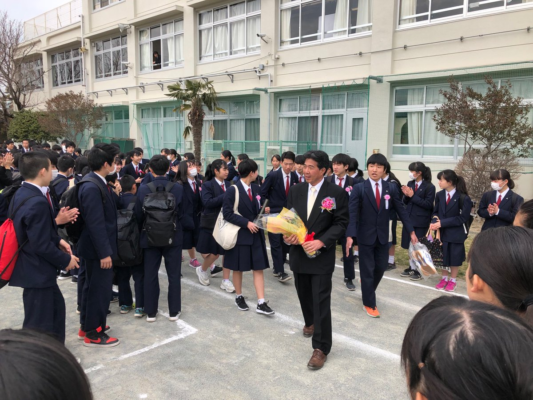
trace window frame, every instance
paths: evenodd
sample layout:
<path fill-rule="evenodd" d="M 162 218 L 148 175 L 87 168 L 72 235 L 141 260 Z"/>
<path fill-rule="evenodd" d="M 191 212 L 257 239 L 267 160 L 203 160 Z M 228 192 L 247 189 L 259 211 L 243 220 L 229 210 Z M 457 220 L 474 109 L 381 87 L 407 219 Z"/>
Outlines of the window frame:
<path fill-rule="evenodd" d="M 174 65 L 170 66 L 163 66 L 163 48 L 162 43 L 164 39 L 173 38 L 174 51 L 176 44 L 176 37 L 182 36 L 184 42 L 184 16 L 170 20 L 166 20 L 157 24 L 150 24 L 136 30 L 137 38 L 137 43 L 136 43 L 138 55 L 139 74 L 145 74 L 157 71 L 168 70 L 179 68 L 183 68 L 185 59 L 177 60 L 175 54 Z M 160 41 L 160 55 L 161 61 L 160 68 L 154 69 L 153 62 L 151 65 L 150 70 L 142 70 L 142 53 L 141 49 L 142 45 L 149 45 L 150 49 L 150 58 L 153 58 L 153 42 Z M 167 25 L 172 23 L 172 33 L 163 34 L 163 25 Z M 151 30 L 159 25 L 160 35 L 154 38 L 151 37 Z M 177 21 L 182 23 L 182 30 L 177 32 L 175 30 Z M 148 39 L 141 39 L 141 31 L 148 31 Z"/>
<path fill-rule="evenodd" d="M 23 74 L 30 73 L 34 74 L 30 82 L 24 84 L 24 89 L 28 86 L 30 91 L 36 91 L 44 89 L 44 76 L 43 61 L 41 57 L 37 59 L 21 63 L 21 71 Z M 27 79 L 29 77 L 23 77 L 23 79 Z"/>
<path fill-rule="evenodd" d="M 124 77 L 129 75 L 128 66 L 121 63 L 129 61 L 127 60 L 123 60 L 123 49 L 128 50 L 127 35 L 119 35 L 118 37 L 116 36 L 107 37 L 101 40 L 95 41 L 94 52 L 92 59 L 93 64 L 94 68 L 94 79 L 99 81 L 109 79 Z M 113 52 L 118 50 L 120 53 L 120 73 L 114 73 L 113 68 Z M 105 76 L 104 64 L 104 53 L 108 53 L 110 55 L 111 65 L 111 76 Z M 98 70 L 96 56 L 102 56 L 102 76 L 97 76 Z M 117 47 L 113 47 L 112 42 L 116 39 L 120 39 L 120 45 Z M 109 41 L 110 45 L 109 49 L 105 49 L 103 43 Z M 101 43 L 102 49 L 98 51 L 98 43 Z M 123 38 L 127 39 L 126 40 L 126 44 L 123 44 Z M 128 56 L 129 59 L 129 53 Z"/>
<path fill-rule="evenodd" d="M 92 3 L 92 12 L 97 12 L 101 10 L 103 10 L 120 3 L 124 2 L 126 0 L 107 0 L 108 2 L 108 4 L 102 7 L 103 6 L 95 6 L 98 4 L 100 5 L 102 2 L 102 0 L 93 0 Z"/>
<path fill-rule="evenodd" d="M 50 70 L 52 77 L 52 87 L 54 88 L 64 86 L 69 86 L 83 84 L 84 80 L 84 70 L 83 53 L 77 48 L 71 48 L 71 49 L 60 51 L 50 55 L 50 63 L 51 67 Z M 61 66 L 66 65 L 71 64 L 72 82 L 61 83 Z M 80 70 L 80 76 L 79 80 L 74 80 L 74 62 L 79 60 Z M 67 52 L 70 53 L 69 58 L 64 58 L 60 60 L 53 61 L 54 56 L 59 56 L 57 55 L 63 54 L 63 58 Z M 54 67 L 56 67 L 57 77 L 57 85 L 54 85 Z M 77 51 L 79 55 L 76 57 L 72 57 L 72 52 Z"/>

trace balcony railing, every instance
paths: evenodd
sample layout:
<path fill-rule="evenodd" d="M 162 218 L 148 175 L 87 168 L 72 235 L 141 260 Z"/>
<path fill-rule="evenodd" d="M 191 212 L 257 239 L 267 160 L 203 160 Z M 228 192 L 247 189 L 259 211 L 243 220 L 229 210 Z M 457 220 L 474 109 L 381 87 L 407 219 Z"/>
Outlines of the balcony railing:
<path fill-rule="evenodd" d="M 38 16 L 30 20 L 24 22 L 24 40 L 26 41 L 42 35 L 81 21 L 82 5 L 81 0 L 74 0 Z"/>

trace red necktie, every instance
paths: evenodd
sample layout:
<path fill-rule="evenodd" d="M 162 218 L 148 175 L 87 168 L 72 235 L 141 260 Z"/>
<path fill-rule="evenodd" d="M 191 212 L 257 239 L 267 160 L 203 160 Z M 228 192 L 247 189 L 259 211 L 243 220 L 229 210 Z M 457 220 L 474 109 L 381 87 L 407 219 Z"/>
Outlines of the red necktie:
<path fill-rule="evenodd" d="M 447 198 L 446 205 L 448 205 L 451 199 L 450 195 L 448 192 Z"/>
<path fill-rule="evenodd" d="M 300 176 L 299 181 L 301 184 L 303 181 L 303 176 Z"/>
<path fill-rule="evenodd" d="M 342 181 L 343 183 L 343 178 L 339 178 L 339 185 L 342 189 L 343 185 L 343 184 Z"/>
<path fill-rule="evenodd" d="M 50 196 L 49 191 L 47 191 L 46 196 L 48 201 L 51 208 L 53 208 Z"/>
<path fill-rule="evenodd" d="M 379 184 L 377 183 L 375 184 L 376 188 L 376 202 L 378 210 L 380 209 L 380 197 Z"/>
<path fill-rule="evenodd" d="M 250 199 L 250 201 L 252 201 L 253 203 L 253 199 L 252 195 L 251 190 L 252 189 L 248 188 L 248 195 Z"/>
<path fill-rule="evenodd" d="M 419 184 L 417 182 L 415 185 L 415 193 L 418 189 Z"/>
<path fill-rule="evenodd" d="M 289 176 L 287 174 L 286 179 L 286 184 L 285 191 L 287 197 L 288 195 L 288 194 L 290 186 Z"/>
<path fill-rule="evenodd" d="M 498 197 L 496 204 L 499 206 L 501 202 L 501 193 Z"/>
<path fill-rule="evenodd" d="M 139 174 L 139 167 L 137 166 L 135 166 L 135 170 L 137 177 Z"/>
<path fill-rule="evenodd" d="M 196 195 L 196 186 L 194 181 L 192 182 L 193 188 L 193 190 Z"/>
<path fill-rule="evenodd" d="M 225 192 L 225 185 L 223 184 L 221 184 L 221 189 L 222 187 L 223 192 Z"/>

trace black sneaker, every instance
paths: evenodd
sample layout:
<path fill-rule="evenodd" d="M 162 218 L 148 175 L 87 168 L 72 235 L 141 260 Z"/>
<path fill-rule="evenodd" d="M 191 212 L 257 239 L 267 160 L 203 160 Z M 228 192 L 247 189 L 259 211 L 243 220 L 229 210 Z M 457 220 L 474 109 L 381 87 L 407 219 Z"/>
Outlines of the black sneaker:
<path fill-rule="evenodd" d="M 217 275 L 223 271 L 223 268 L 216 266 L 214 268 L 210 270 L 211 272 L 211 277 L 213 277 Z"/>
<path fill-rule="evenodd" d="M 273 276 L 275 277 L 279 277 L 280 273 L 275 271 L 274 269 L 273 272 Z"/>
<path fill-rule="evenodd" d="M 410 280 L 415 281 L 421 280 L 422 278 L 421 274 L 417 271 L 413 271 L 412 276 L 411 274 Z"/>
<path fill-rule="evenodd" d="M 397 268 L 395 263 L 388 263 L 388 267 L 387 267 L 386 271 L 390 271 L 395 269 Z"/>
<path fill-rule="evenodd" d="M 61 271 L 57 278 L 59 280 L 65 280 L 71 278 L 70 273 L 68 272 Z"/>
<path fill-rule="evenodd" d="M 78 276 L 73 275 L 72 278 L 72 283 L 77 283 L 78 281 Z"/>
<path fill-rule="evenodd" d="M 359 261 L 359 256 L 358 255 L 354 255 L 354 263 L 358 263 Z"/>
<path fill-rule="evenodd" d="M 267 302 L 263 302 L 262 304 L 258 304 L 256 310 L 257 313 L 268 315 L 272 315 L 276 313 L 269 307 Z"/>
<path fill-rule="evenodd" d="M 87 333 L 84 339 L 84 346 L 89 347 L 112 347 L 117 345 L 120 343 L 119 339 L 110 337 L 104 332 L 102 330 L 100 326 L 98 329 Z"/>
<path fill-rule="evenodd" d="M 345 278 L 344 281 L 346 286 L 349 291 L 355 291 L 356 289 L 356 287 L 354 283 L 353 284 L 353 280 Z"/>
<path fill-rule="evenodd" d="M 286 273 L 280 273 L 278 276 L 278 280 L 281 282 L 286 282 L 292 279 L 293 278 Z"/>
<path fill-rule="evenodd" d="M 415 271 L 409 268 L 407 268 L 399 275 L 402 277 L 410 277 L 414 272 Z"/>
<path fill-rule="evenodd" d="M 235 303 L 240 311 L 248 311 L 249 309 L 243 296 L 241 295 L 237 297 L 236 296 Z"/>

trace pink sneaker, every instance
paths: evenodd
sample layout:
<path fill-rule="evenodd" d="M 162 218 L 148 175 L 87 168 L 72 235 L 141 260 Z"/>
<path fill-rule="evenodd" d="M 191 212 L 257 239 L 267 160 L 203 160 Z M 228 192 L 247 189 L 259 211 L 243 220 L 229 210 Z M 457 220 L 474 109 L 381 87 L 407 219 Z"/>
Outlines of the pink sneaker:
<path fill-rule="evenodd" d="M 447 280 L 443 278 L 435 287 L 438 290 L 442 290 L 447 286 L 448 282 Z"/>
<path fill-rule="evenodd" d="M 201 263 L 196 259 L 192 259 L 191 261 L 190 259 L 189 266 L 192 268 L 197 268 L 201 266 Z"/>
<path fill-rule="evenodd" d="M 456 288 L 456 282 L 454 282 L 450 280 L 447 284 L 445 288 L 445 291 L 448 292 L 454 292 Z"/>

